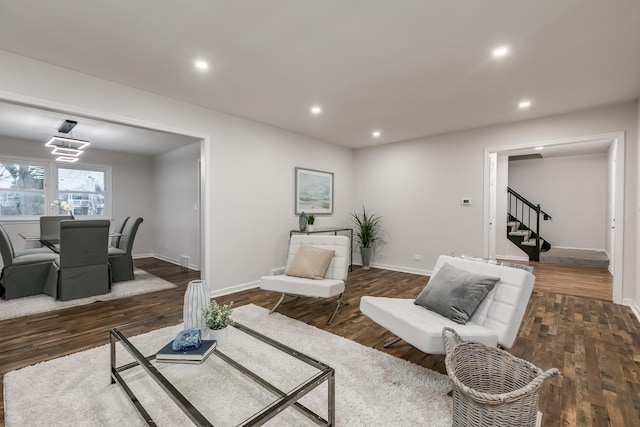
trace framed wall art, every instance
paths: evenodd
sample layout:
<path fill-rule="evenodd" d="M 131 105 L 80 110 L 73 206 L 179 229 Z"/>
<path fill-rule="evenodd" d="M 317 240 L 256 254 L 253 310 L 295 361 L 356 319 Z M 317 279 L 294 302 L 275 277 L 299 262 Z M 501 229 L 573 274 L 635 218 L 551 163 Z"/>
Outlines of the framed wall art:
<path fill-rule="evenodd" d="M 295 167 L 295 214 L 298 215 L 303 212 L 307 214 L 333 214 L 333 173 Z"/>

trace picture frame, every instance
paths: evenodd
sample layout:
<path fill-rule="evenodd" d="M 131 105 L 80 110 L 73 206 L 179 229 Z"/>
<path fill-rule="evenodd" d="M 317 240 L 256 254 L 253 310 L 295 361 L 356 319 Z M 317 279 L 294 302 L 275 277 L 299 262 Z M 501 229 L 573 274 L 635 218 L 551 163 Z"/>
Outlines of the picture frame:
<path fill-rule="evenodd" d="M 295 214 L 299 215 L 304 212 L 306 214 L 333 214 L 333 208 L 334 174 L 330 172 L 295 167 Z"/>

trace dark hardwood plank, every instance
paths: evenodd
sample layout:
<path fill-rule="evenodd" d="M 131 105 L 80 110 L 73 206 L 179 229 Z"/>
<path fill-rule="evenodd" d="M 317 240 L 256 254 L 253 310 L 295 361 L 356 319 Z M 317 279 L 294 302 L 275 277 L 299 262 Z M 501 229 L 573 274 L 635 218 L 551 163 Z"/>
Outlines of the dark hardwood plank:
<path fill-rule="evenodd" d="M 611 277 L 606 270 L 571 268 L 532 263 L 535 267 L 536 285 L 517 340 L 510 353 L 531 361 L 543 369 L 558 367 L 562 375 L 547 381 L 542 390 L 540 408 L 544 415 L 543 426 L 621 426 L 640 425 L 640 326 L 629 308 L 611 303 Z M 131 321 L 180 310 L 187 282 L 198 277 L 198 273 L 154 259 L 136 260 L 136 266 L 176 284 L 177 288 L 14 319 L 0 321 L 0 376 L 11 370 L 108 343 L 109 328 Z M 426 284 L 428 277 L 379 269 L 364 270 L 356 267 L 349 277 L 345 297 L 350 304 L 341 308 L 331 326 L 324 324 L 334 306 L 333 300 L 288 297 L 278 311 L 285 315 L 439 372 L 445 373 L 444 356 L 424 354 L 402 341 L 385 350 L 381 344 L 392 336 L 359 312 L 360 296 L 370 295 L 414 298 Z M 227 303 L 233 300 L 235 307 L 251 303 L 267 308 L 274 305 L 279 295 L 254 289 L 218 298 L 219 302 Z M 143 330 L 151 330 L 165 325 L 153 324 Z"/>

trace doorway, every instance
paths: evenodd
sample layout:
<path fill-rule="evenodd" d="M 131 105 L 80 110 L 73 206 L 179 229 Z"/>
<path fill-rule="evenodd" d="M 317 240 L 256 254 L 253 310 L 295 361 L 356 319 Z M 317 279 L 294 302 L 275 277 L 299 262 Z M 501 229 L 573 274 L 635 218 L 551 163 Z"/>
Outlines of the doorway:
<path fill-rule="evenodd" d="M 2 135 L 10 139 L 32 141 L 22 146 L 37 145 L 39 141 L 46 141 L 67 117 L 77 121 L 76 133 L 81 126 L 84 134 L 75 134 L 76 139 L 91 139 L 91 151 L 95 164 L 112 164 L 124 171 L 120 176 L 119 184 L 123 190 L 105 214 L 109 218 L 120 218 L 130 214 L 128 207 L 141 201 L 134 191 L 147 195 L 139 205 L 137 215 L 145 217 L 146 239 L 136 239 L 143 245 L 140 252 L 177 264 L 200 270 L 204 278 L 206 259 L 205 252 L 207 231 L 203 220 L 207 203 L 205 183 L 209 173 L 203 160 L 208 154 L 208 135 L 125 117 L 111 115 L 74 106 L 57 104 L 46 100 L 22 99 L 20 95 L 4 94 L 0 99 L 0 108 L 3 124 Z M 38 159 L 39 155 L 37 150 L 26 149 L 18 155 Z M 141 173 L 135 174 L 136 166 L 127 156 L 139 156 Z M 188 198 L 177 203 L 175 195 Z M 140 185 L 125 185 L 128 178 L 132 182 Z M 164 248 L 165 242 L 169 242 L 171 248 Z M 183 191 L 186 184 L 190 192 Z M 182 209 L 185 205 L 194 209 Z M 162 224 L 172 224 L 164 228 Z M 4 123 L 10 118 L 10 123 Z"/>
<path fill-rule="evenodd" d="M 496 239 L 498 231 L 506 227 L 499 227 L 500 213 L 497 208 L 498 200 L 496 184 L 497 177 L 500 173 L 500 162 L 499 158 L 508 155 L 523 155 L 534 152 L 537 146 L 552 149 L 566 150 L 567 154 L 600 144 L 606 144 L 605 150 L 607 154 L 608 170 L 607 178 L 609 191 L 607 205 L 607 249 L 610 259 L 609 271 L 613 276 L 613 301 L 618 304 L 622 303 L 623 216 L 624 184 L 624 132 L 618 132 L 559 140 L 543 141 L 514 146 L 489 148 L 485 149 L 484 182 L 484 206 L 485 210 L 484 247 L 484 257 L 496 256 Z"/>

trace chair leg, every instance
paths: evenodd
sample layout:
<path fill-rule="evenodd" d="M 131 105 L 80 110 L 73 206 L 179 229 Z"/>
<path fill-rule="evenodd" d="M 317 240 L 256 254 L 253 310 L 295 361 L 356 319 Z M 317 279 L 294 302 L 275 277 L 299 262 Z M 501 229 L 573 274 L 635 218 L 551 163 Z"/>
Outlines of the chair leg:
<path fill-rule="evenodd" d="M 397 337 L 393 339 L 384 343 L 383 342 L 383 347 L 386 348 L 392 345 L 401 340 L 401 338 Z"/>
<path fill-rule="evenodd" d="M 337 303 L 334 311 L 327 321 L 327 325 L 330 325 L 333 320 L 339 309 L 342 305 L 346 305 L 350 304 L 347 301 L 343 300 L 343 294 L 342 292 L 337 299 Z"/>
<path fill-rule="evenodd" d="M 278 307 L 283 301 L 286 295 L 287 294 L 283 293 L 282 294 L 280 298 L 273 308 L 271 310 L 269 314 L 272 314 Z"/>

